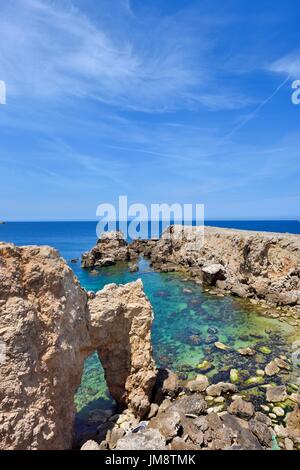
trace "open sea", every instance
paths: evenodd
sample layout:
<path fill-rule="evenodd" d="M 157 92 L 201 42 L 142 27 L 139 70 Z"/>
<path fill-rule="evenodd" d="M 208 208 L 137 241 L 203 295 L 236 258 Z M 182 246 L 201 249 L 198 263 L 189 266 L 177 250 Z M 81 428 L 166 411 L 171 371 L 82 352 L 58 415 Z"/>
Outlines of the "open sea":
<path fill-rule="evenodd" d="M 174 370 L 183 379 L 192 378 L 198 373 L 206 373 L 212 382 L 223 380 L 228 382 L 230 370 L 235 367 L 239 372 L 240 386 L 258 402 L 263 399 L 261 389 L 250 379 L 257 378 L 256 371 L 263 368 L 274 357 L 281 355 L 291 356 L 291 346 L 294 341 L 300 339 L 300 332 L 292 325 L 264 315 L 263 309 L 231 296 L 218 297 L 177 273 L 158 273 L 153 271 L 146 260 L 140 259 L 139 272 L 130 274 L 126 263 L 102 269 L 84 270 L 80 267 L 81 254 L 94 246 L 96 242 L 96 222 L 11 222 L 0 226 L 0 241 L 12 242 L 18 245 L 49 245 L 55 247 L 67 261 L 86 290 L 98 290 L 108 283 L 122 284 L 139 278 L 143 280 L 145 290 L 153 306 L 155 318 L 153 326 L 152 337 L 155 358 L 158 365 Z M 95 354 L 87 359 L 81 385 L 76 396 L 76 404 L 78 412 L 77 427 L 81 434 L 87 426 L 92 426 L 88 419 L 91 410 L 99 408 L 108 408 L 113 406 L 113 402 L 107 390 L 102 368 Z M 207 221 L 206 225 L 241 229 L 300 234 L 300 221 L 282 221 Z M 255 358 L 242 356 L 236 352 L 237 348 L 249 346 L 257 351 Z M 229 346 L 229 351 L 220 351 L 213 346 L 217 340 Z M 281 378 L 277 377 L 273 381 L 280 383 Z M 75 259 L 79 260 L 75 263 L 70 262 Z"/>

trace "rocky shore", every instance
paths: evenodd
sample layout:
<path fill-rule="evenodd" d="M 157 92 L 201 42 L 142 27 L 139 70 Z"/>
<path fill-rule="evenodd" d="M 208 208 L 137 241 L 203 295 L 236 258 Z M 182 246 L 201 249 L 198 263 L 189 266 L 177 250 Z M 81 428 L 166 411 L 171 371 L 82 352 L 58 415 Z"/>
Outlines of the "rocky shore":
<path fill-rule="evenodd" d="M 82 289 L 70 268 L 54 249 L 47 247 L 18 247 L 0 242 L 0 343 L 2 347 L 0 366 L 0 449 L 70 449 L 75 446 L 84 450 L 125 449 L 176 450 L 275 449 L 300 449 L 300 401 L 299 378 L 291 382 L 285 380 L 294 365 L 287 356 L 273 357 L 245 388 L 238 369 L 230 369 L 230 381 L 210 381 L 204 373 L 205 366 L 193 381 L 181 379 L 167 369 L 157 370 L 152 356 L 151 333 L 153 313 L 141 281 L 119 286 L 111 283 L 98 293 L 88 292 Z M 207 229 L 204 246 L 197 252 L 190 233 L 186 238 L 173 237 L 177 228 L 171 227 L 160 240 L 125 242 L 121 233 L 104 236 L 92 251 L 83 256 L 83 267 L 105 267 L 103 260 L 135 262 L 141 255 L 148 256 L 156 270 L 181 270 L 215 292 L 234 292 L 234 282 L 244 285 L 250 300 L 262 302 L 284 312 L 284 308 L 292 309 L 293 321 L 298 322 L 299 296 L 295 304 L 284 305 L 269 294 L 274 292 L 295 295 L 299 290 L 299 238 L 295 236 L 226 231 L 220 236 L 219 229 Z M 74 422 L 75 416 L 74 395 L 81 381 L 84 360 L 96 350 L 103 366 L 109 391 L 118 403 L 119 410 L 93 410 L 90 415 L 93 425 L 80 442 L 74 442 Z M 251 402 L 244 391 L 249 387 L 258 387 L 265 392 L 263 402 Z M 213 346 L 228 354 L 228 346 L 216 340 Z M 250 358 L 256 353 L 247 347 L 237 353 Z M 268 287 L 259 297 L 257 286 L 261 282 Z"/>
<path fill-rule="evenodd" d="M 106 266 L 109 258 L 111 265 L 119 260 L 126 261 L 135 260 L 141 255 L 149 258 L 154 269 L 162 272 L 181 271 L 192 277 L 198 283 L 212 288 L 221 293 L 230 293 L 242 298 L 249 298 L 253 302 L 259 302 L 264 305 L 269 306 L 287 307 L 294 314 L 296 322 L 300 317 L 300 236 L 297 235 L 237 230 L 209 227 L 204 227 L 203 231 L 195 231 L 192 227 L 170 226 L 162 235 L 160 240 L 137 240 L 130 244 L 125 241 L 121 232 L 114 232 L 104 235 L 93 249 L 82 256 L 82 267 Z"/>
<path fill-rule="evenodd" d="M 97 294 L 87 293 L 82 289 L 70 268 L 54 249 L 47 247 L 17 247 L 11 244 L 0 244 L 0 338 L 2 349 L 0 365 L 0 449 L 36 450 L 71 449 L 74 443 L 74 422 L 75 416 L 74 395 L 81 381 L 84 360 L 96 350 L 104 368 L 107 384 L 111 394 L 123 409 L 128 408 L 137 417 L 145 414 L 150 406 L 150 397 L 156 374 L 155 364 L 152 357 L 151 330 L 153 315 L 151 306 L 144 293 L 141 281 L 122 286 L 108 285 Z"/>
<path fill-rule="evenodd" d="M 141 420 L 127 410 L 123 414 L 101 416 L 97 433 L 82 446 L 82 450 L 154 450 L 260 450 L 283 449 L 289 450 L 300 449 L 300 393 L 294 393 L 294 410 L 286 414 L 280 423 L 276 423 L 277 416 L 270 417 L 276 413 L 282 417 L 285 413 L 279 413 L 281 401 L 287 399 L 288 395 L 285 387 L 269 386 L 266 390 L 266 395 L 268 402 L 264 410 L 256 410 L 254 405 L 243 398 L 243 394 L 239 393 L 236 384 L 222 382 L 210 385 L 206 375 L 198 375 L 195 380 L 185 383 L 181 383 L 175 374 L 167 370 L 160 370 L 153 392 L 152 403 L 148 414 Z M 267 414 L 266 408 L 273 411 Z"/>

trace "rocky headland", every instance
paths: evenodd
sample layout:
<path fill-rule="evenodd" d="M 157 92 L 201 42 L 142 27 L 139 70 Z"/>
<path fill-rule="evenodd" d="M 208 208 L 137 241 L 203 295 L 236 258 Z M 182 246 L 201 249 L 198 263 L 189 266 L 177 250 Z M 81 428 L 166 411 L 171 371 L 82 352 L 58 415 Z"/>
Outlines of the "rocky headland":
<path fill-rule="evenodd" d="M 0 449 L 69 449 L 73 447 L 75 410 L 74 395 L 81 381 L 84 361 L 92 352 L 97 351 L 105 372 L 107 382 L 110 392 L 123 409 L 127 408 L 137 417 L 145 414 L 150 406 L 150 397 L 156 374 L 152 353 L 150 334 L 153 315 L 151 306 L 144 293 L 141 281 L 121 286 L 109 285 L 96 294 L 84 292 L 70 269 L 55 249 L 47 247 L 27 247 L 19 248 L 10 244 L 0 244 L 0 340 L 2 347 L 0 367 Z"/>
<path fill-rule="evenodd" d="M 54 249 L 47 247 L 19 247 L 3 243 L 0 247 L 0 343 L 2 347 L 0 366 L 0 449 L 70 449 L 76 445 L 84 450 L 125 449 L 189 450 L 262 449 L 280 448 L 291 450 L 300 448 L 300 407 L 299 382 L 287 383 L 281 380 L 293 366 L 289 357 L 276 357 L 258 372 L 250 386 L 260 386 L 265 391 L 264 404 L 248 401 L 240 382 L 238 370 L 230 370 L 230 381 L 211 382 L 203 372 L 192 380 L 181 380 L 167 369 L 157 370 L 152 356 L 151 331 L 153 312 L 140 281 L 120 286 L 110 284 L 97 294 L 82 289 L 72 271 Z M 171 227 L 160 240 L 125 242 L 121 233 L 104 236 L 92 251 L 83 256 L 83 267 L 103 267 L 119 261 L 135 262 L 141 255 L 148 256 L 156 270 L 183 271 L 216 292 L 228 292 L 282 308 L 292 309 L 294 321 L 298 322 L 299 302 L 299 236 L 264 234 L 207 228 L 203 246 L 199 248 L 191 234 L 178 238 L 175 233 L 178 228 Z M 108 387 L 119 406 L 119 411 L 94 410 L 93 421 L 96 425 L 80 444 L 74 442 L 74 422 L 75 416 L 74 395 L 81 381 L 84 360 L 96 350 L 103 366 Z M 227 353 L 225 344 L 218 342 L 214 345 Z M 239 353 L 251 357 L 252 351 L 248 348 Z M 292 301 L 284 302 L 282 295 L 293 296 Z M 259 290 L 259 285 L 267 288 Z"/>
<path fill-rule="evenodd" d="M 229 293 L 242 298 L 249 298 L 253 302 L 259 302 L 266 305 L 286 307 L 295 312 L 295 319 L 300 319 L 300 235 L 247 231 L 210 227 L 204 227 L 202 231 L 196 231 L 192 228 L 175 225 L 168 228 L 159 240 L 135 240 L 131 244 L 125 241 L 122 232 L 114 232 L 104 235 L 93 249 L 82 256 L 82 267 L 106 266 L 109 258 L 113 264 L 119 260 L 126 261 L 137 260 L 140 254 L 150 259 L 151 264 L 155 270 L 166 272 L 181 271 L 192 277 L 197 283 L 214 288 L 216 292 Z"/>

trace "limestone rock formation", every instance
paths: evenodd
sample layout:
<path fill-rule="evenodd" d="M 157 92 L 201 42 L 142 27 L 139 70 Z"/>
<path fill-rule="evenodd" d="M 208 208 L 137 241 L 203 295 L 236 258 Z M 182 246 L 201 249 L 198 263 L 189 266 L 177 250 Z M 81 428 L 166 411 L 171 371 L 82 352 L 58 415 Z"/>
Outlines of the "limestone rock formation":
<path fill-rule="evenodd" d="M 144 293 L 142 283 L 139 279 L 137 282 L 122 286 L 108 285 L 93 298 L 89 302 L 91 333 L 91 340 L 93 348 L 97 349 L 102 364 L 104 368 L 108 386 L 113 397 L 120 403 L 127 406 L 131 406 L 138 415 L 143 415 L 150 408 L 150 393 L 155 382 L 156 374 L 156 368 L 152 357 L 151 330 L 153 315 L 151 305 Z"/>
<path fill-rule="evenodd" d="M 171 226 L 165 231 L 160 240 L 151 251 L 151 261 L 154 268 L 163 271 L 170 266 L 176 266 L 176 270 L 185 270 L 198 279 L 212 285 L 216 283 L 218 287 L 243 297 L 255 297 L 259 299 L 264 299 L 272 304 L 287 306 L 300 305 L 300 235 L 248 231 L 227 229 L 211 227 L 205 227 L 204 232 L 200 230 L 195 230 L 191 227 Z"/>
<path fill-rule="evenodd" d="M 97 242 L 96 246 L 82 255 L 82 262 L 81 264 L 83 268 L 102 267 L 112 265 L 120 261 L 135 261 L 142 255 L 149 257 L 153 248 L 158 240 L 135 240 L 130 244 L 125 240 L 124 235 L 121 231 L 116 231 L 112 232 L 104 232 L 101 237 Z"/>
<path fill-rule="evenodd" d="M 181 270 L 186 271 L 201 283 L 207 284 L 241 297 L 251 297 L 265 300 L 272 305 L 287 306 L 300 306 L 300 235 L 248 231 L 209 227 L 186 227 L 175 225 L 165 230 L 160 240 L 135 240 L 129 245 L 121 232 L 104 233 L 94 248 L 82 256 L 82 267 L 106 266 L 121 261 L 135 260 L 141 255 L 149 257 L 154 268 L 163 272 L 169 272 Z"/>
<path fill-rule="evenodd" d="M 145 295 L 141 281 L 124 286 L 109 285 L 89 302 L 86 294 L 69 268 L 56 250 L 48 247 L 19 247 L 1 243 L 0 248 L 0 343 L 5 346 L 2 350 L 0 365 L 0 449 L 36 449 L 45 450 L 72 448 L 75 411 L 74 394 L 80 383 L 85 358 L 97 349 L 106 372 L 107 381 L 111 392 L 120 403 L 140 414 L 146 411 L 149 406 L 149 398 L 156 373 L 152 355 L 150 333 L 152 318 L 152 309 Z"/>
<path fill-rule="evenodd" d="M 74 394 L 80 383 L 84 359 L 89 351 L 90 341 L 87 320 L 87 302 L 86 295 L 70 270 L 55 250 L 47 247 L 18 248 L 13 245 L 0 244 L 0 337 L 6 346 L 6 360 L 0 364 L 0 449 L 71 449 L 73 436 L 73 423 L 75 414 Z"/>
<path fill-rule="evenodd" d="M 125 261 L 129 259 L 128 250 L 128 243 L 125 241 L 123 233 L 119 231 L 114 232 L 106 232 L 102 234 L 95 247 L 91 251 L 87 252 L 82 255 L 82 267 L 86 268 L 107 266 L 115 264 L 118 261 Z"/>

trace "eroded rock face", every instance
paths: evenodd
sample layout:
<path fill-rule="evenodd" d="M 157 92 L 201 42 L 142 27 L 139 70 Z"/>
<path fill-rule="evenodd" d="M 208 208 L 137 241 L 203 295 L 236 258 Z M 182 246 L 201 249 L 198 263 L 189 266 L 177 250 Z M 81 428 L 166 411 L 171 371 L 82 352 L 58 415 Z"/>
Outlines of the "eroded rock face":
<path fill-rule="evenodd" d="M 152 355 L 150 333 L 152 318 L 152 309 L 145 295 L 141 281 L 124 286 L 109 285 L 88 302 L 87 296 L 70 269 L 55 249 L 47 247 L 25 247 L 19 248 L 9 244 L 0 244 L 0 341 L 2 348 L 0 367 L 0 449 L 36 449 L 45 450 L 72 448 L 75 411 L 74 394 L 80 383 L 85 358 L 97 349 L 106 372 L 107 382 L 113 396 L 122 404 L 142 415 L 149 406 L 149 398 L 156 373 Z"/>
<path fill-rule="evenodd" d="M 150 258 L 154 268 L 163 272 L 169 272 L 181 270 L 186 271 L 199 282 L 211 286 L 216 286 L 221 290 L 230 292 L 240 297 L 247 297 L 266 300 L 269 304 L 289 307 L 300 306 L 300 235 L 236 230 L 212 227 L 200 227 L 194 228 L 175 225 L 168 228 L 163 234 L 160 240 L 136 240 L 130 244 L 125 241 L 121 232 L 105 233 L 94 248 L 82 256 L 82 267 L 105 266 L 120 261 L 136 260 L 141 254 Z"/>
<path fill-rule="evenodd" d="M 144 293 L 142 282 L 138 281 L 124 286 L 108 285 L 93 298 L 89 302 L 91 333 L 91 340 L 93 348 L 97 349 L 102 364 L 105 370 L 105 374 L 108 386 L 113 397 L 120 403 L 132 408 L 139 415 L 145 414 L 150 406 L 150 394 L 156 378 L 156 368 L 152 357 L 151 334 L 151 328 L 153 316 L 151 305 Z"/>
<path fill-rule="evenodd" d="M 95 247 L 90 250 L 82 255 L 82 267 L 86 268 L 107 266 L 115 264 L 118 261 L 125 261 L 129 259 L 128 247 L 128 243 L 125 241 L 123 233 L 119 231 L 114 232 L 107 232 L 103 233 L 101 237 L 98 241 Z"/>
<path fill-rule="evenodd" d="M 123 232 L 119 231 L 114 231 L 112 232 L 104 232 L 101 237 L 97 242 L 96 246 L 82 255 L 82 262 L 81 264 L 83 268 L 102 267 L 112 265 L 120 261 L 136 261 L 142 253 L 144 256 L 149 257 L 153 248 L 158 240 L 135 240 L 130 244 L 125 240 Z"/>
<path fill-rule="evenodd" d="M 183 232 L 182 226 L 171 226 L 164 233 L 151 252 L 151 263 L 157 269 L 163 271 L 170 265 L 187 271 L 192 275 L 205 283 L 212 285 L 217 285 L 220 289 L 229 291 L 241 297 L 255 297 L 259 299 L 264 299 L 273 304 L 287 306 L 300 305 L 300 235 L 295 235 L 237 230 L 209 227 L 204 227 L 204 239 L 201 231 L 194 231 L 186 226 Z"/>
<path fill-rule="evenodd" d="M 75 414 L 74 394 L 80 383 L 84 359 L 90 346 L 90 339 L 87 321 L 87 298 L 71 271 L 55 250 L 47 247 L 18 248 L 13 245 L 0 244 L 0 337 L 6 346 L 6 360 L 0 364 L 0 449 L 71 449 L 73 436 L 73 423 Z"/>

